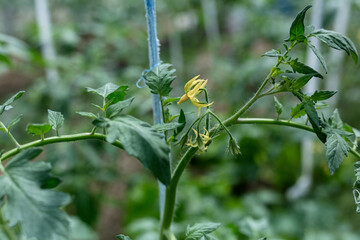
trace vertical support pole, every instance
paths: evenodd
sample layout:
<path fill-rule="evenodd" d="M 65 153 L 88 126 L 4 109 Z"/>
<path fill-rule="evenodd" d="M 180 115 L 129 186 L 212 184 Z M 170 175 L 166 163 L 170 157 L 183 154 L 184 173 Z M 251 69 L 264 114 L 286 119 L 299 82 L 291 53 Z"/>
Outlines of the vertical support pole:
<path fill-rule="evenodd" d="M 156 67 L 160 62 L 160 51 L 159 42 L 157 37 L 156 16 L 156 9 L 155 0 L 144 0 L 145 4 L 147 24 L 148 34 L 148 38 L 149 58 L 150 68 Z M 153 94 L 152 97 L 153 112 L 153 116 L 154 124 L 163 124 L 162 110 L 161 103 L 159 95 Z M 160 217 L 162 218 L 164 209 L 165 201 L 166 187 L 158 180 L 159 188 Z"/>
<path fill-rule="evenodd" d="M 54 46 L 53 44 L 51 32 L 51 22 L 48 4 L 47 0 L 35 0 L 35 5 L 36 15 L 39 32 L 39 36 L 41 44 L 42 56 L 46 63 L 45 73 L 46 71 L 46 77 L 49 83 L 56 83 L 58 80 L 58 73 L 57 69 L 53 65 L 56 59 Z"/>
<path fill-rule="evenodd" d="M 210 49 L 212 49 L 217 46 L 220 42 L 220 38 L 217 7 L 216 2 L 215 0 L 201 0 L 203 14 L 204 16 L 205 29 L 208 42 Z"/>

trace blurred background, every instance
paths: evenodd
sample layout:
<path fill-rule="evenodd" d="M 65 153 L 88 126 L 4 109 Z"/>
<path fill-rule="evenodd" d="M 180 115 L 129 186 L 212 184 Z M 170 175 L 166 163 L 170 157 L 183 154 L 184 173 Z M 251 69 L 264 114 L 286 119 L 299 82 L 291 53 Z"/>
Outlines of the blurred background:
<path fill-rule="evenodd" d="M 359 217 L 352 194 L 352 184 L 354 180 L 353 157 L 345 159 L 339 171 L 330 177 L 326 162 L 323 145 L 310 134 L 283 127 L 258 125 L 244 126 L 231 128 L 240 144 L 242 154 L 234 157 L 226 151 L 227 137 L 222 135 L 213 143 L 208 152 L 196 156 L 180 183 L 174 228 L 174 232 L 181 236 L 187 225 L 199 222 L 219 222 L 223 225 L 215 234 L 220 240 L 257 239 L 266 235 L 268 239 L 307 240 L 360 240 Z M 137 97 L 127 112 L 152 123 L 151 95 L 148 89 L 135 87 L 143 71 L 148 68 L 148 50 L 144 2 L 140 0 L 11 0 L 0 0 L 0 94 L 1 102 L 19 90 L 26 90 L 25 94 L 3 118 L 5 123 L 22 113 L 24 118 L 12 131 L 21 144 L 34 138 L 25 132 L 26 124 L 47 122 L 47 109 L 63 112 L 66 119 L 62 134 L 92 130 L 91 122 L 75 113 L 79 111 L 97 110 L 89 104 L 101 100 L 86 92 L 85 87 L 97 88 L 108 82 L 129 86 L 129 95 Z M 172 96 L 182 96 L 184 83 L 197 74 L 209 80 L 208 87 L 215 112 L 224 118 L 232 113 L 253 94 L 272 66 L 275 60 L 261 57 L 264 52 L 282 47 L 283 40 L 287 38 L 291 23 L 298 12 L 308 4 L 313 4 L 305 23 L 347 34 L 360 50 L 360 0 L 306 0 L 302 1 L 280 0 L 203 0 L 173 1 L 157 0 L 158 31 L 162 61 L 172 63 L 177 70 Z M 139 240 L 157 239 L 159 222 L 157 182 L 136 160 L 107 144 L 89 141 L 70 144 L 59 144 L 46 147 L 42 159 L 52 163 L 54 174 L 62 178 L 59 190 L 69 193 L 74 201 L 65 209 L 72 217 L 72 237 L 77 240 L 112 239 L 121 232 Z M 343 121 L 359 129 L 360 68 L 349 58 L 320 45 L 330 70 L 325 78 L 307 89 L 310 93 L 315 87 L 339 91 L 335 100 L 328 103 L 332 109 L 338 107 Z M 258 102 L 246 116 L 276 118 L 274 101 L 270 96 Z M 283 119 L 289 119 L 291 108 L 298 103 L 294 97 L 284 94 L 277 97 L 284 107 Z M 296 50 L 300 59 L 324 73 L 303 46 Z M 8 149 L 12 147 L 4 134 L 0 133 L 0 149 Z M 190 104 L 183 104 L 184 111 L 196 111 Z"/>

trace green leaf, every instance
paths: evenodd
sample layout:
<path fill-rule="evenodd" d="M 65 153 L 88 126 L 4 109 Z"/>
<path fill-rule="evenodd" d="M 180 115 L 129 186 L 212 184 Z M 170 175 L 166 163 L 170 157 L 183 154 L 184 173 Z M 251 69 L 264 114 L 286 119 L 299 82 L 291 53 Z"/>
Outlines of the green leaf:
<path fill-rule="evenodd" d="M 22 114 L 20 115 L 10 122 L 7 128 L 8 128 L 9 132 L 11 128 L 19 122 L 20 122 L 21 119 L 23 115 Z"/>
<path fill-rule="evenodd" d="M 43 135 L 48 132 L 52 129 L 51 125 L 46 123 L 42 123 L 44 124 L 29 124 L 27 127 L 27 132 L 34 135 Z"/>
<path fill-rule="evenodd" d="M 309 98 L 315 102 L 317 101 L 326 100 L 330 98 L 338 92 L 334 91 L 325 91 L 321 90 L 319 91 L 315 91 L 315 93 Z"/>
<path fill-rule="evenodd" d="M 341 34 L 336 32 L 323 29 L 320 29 L 316 31 L 311 33 L 311 36 L 314 36 L 321 41 L 330 47 L 338 50 L 342 50 L 346 52 L 347 54 L 352 56 L 352 57 L 356 64 L 358 61 L 358 54 L 355 46 L 353 42 L 347 37 Z"/>
<path fill-rule="evenodd" d="M 342 162 L 344 157 L 347 156 L 351 148 L 345 140 L 342 135 L 341 135 L 336 131 L 328 131 L 325 145 L 326 147 L 326 157 L 331 176 L 339 167 Z"/>
<path fill-rule="evenodd" d="M 338 111 L 338 109 L 335 109 L 332 115 L 329 120 L 329 123 L 332 129 L 343 129 L 343 125 L 344 125 L 342 120 L 341 119 L 340 115 Z"/>
<path fill-rule="evenodd" d="M 146 85 L 151 89 L 151 93 L 155 94 L 159 94 L 161 96 L 168 96 L 172 89 L 170 86 L 173 81 L 175 80 L 176 76 L 172 75 L 174 74 L 176 70 L 174 69 L 168 69 L 173 66 L 170 64 L 162 64 L 157 67 L 151 71 L 145 76 L 144 77 Z"/>
<path fill-rule="evenodd" d="M 158 132 L 163 132 L 173 130 L 178 128 L 179 127 L 183 126 L 184 124 L 176 122 L 172 122 L 168 123 L 158 124 L 152 126 L 152 128 Z"/>
<path fill-rule="evenodd" d="M 130 116 L 122 116 L 111 120 L 103 118 L 98 118 L 93 121 L 94 125 L 105 128 L 107 133 L 106 138 L 108 142 L 112 143 L 119 140 L 128 154 L 139 159 L 144 166 L 152 171 L 157 178 L 166 185 L 169 185 L 170 179 L 169 151 L 170 151 L 161 134 L 157 132 L 147 123 Z"/>
<path fill-rule="evenodd" d="M 307 84 L 311 78 L 315 76 L 314 74 L 308 74 L 304 75 L 294 81 L 291 85 L 291 86 L 293 89 L 294 90 L 298 90 Z"/>
<path fill-rule="evenodd" d="M 41 153 L 41 149 L 37 148 L 32 148 L 23 151 L 9 161 L 5 168 L 5 174 L 0 176 L 0 197 L 7 203 L 2 206 L 3 217 L 7 220 L 10 228 L 20 223 L 23 235 L 28 239 L 34 238 L 38 239 L 55 240 L 68 240 L 69 230 L 69 225 L 67 215 L 60 208 L 69 203 L 70 197 L 63 193 L 47 189 L 40 189 L 44 182 L 50 177 L 49 173 L 51 169 L 51 164 L 39 161 L 33 162 L 29 162 Z"/>
<path fill-rule="evenodd" d="M 122 110 L 127 107 L 132 103 L 135 98 L 136 97 L 132 97 L 132 98 L 127 99 L 123 101 L 119 101 L 114 104 L 110 105 L 106 110 L 106 114 L 108 118 L 112 118 L 116 116 L 121 113 Z"/>
<path fill-rule="evenodd" d="M 203 237 L 207 237 L 207 235 L 213 232 L 220 227 L 221 224 L 219 223 L 199 223 L 201 224 L 196 224 L 190 227 L 190 226 L 187 227 L 186 236 L 185 240 L 199 240 Z"/>
<path fill-rule="evenodd" d="M 122 234 L 120 234 L 116 236 L 117 239 L 122 240 L 133 240 L 131 238 Z"/>
<path fill-rule="evenodd" d="M 298 104 L 293 108 L 291 108 L 291 118 L 298 118 L 303 116 L 307 114 L 306 113 L 304 109 L 304 103 L 300 103 Z"/>
<path fill-rule="evenodd" d="M 315 106 L 313 102 L 311 101 L 305 101 L 304 104 L 304 109 L 309 118 L 309 119 L 312 124 L 313 122 L 316 127 L 316 128 L 320 128 L 320 119 L 315 108 Z"/>
<path fill-rule="evenodd" d="M 111 102 L 111 104 L 114 104 L 120 101 L 123 101 L 126 94 L 128 90 L 128 86 L 124 85 L 122 85 L 115 91 L 111 93 L 106 97 L 109 102 Z"/>
<path fill-rule="evenodd" d="M 14 95 L 10 98 L 2 105 L 0 105 L 0 114 L 1 116 L 3 112 L 12 108 L 11 105 L 11 104 L 22 96 L 25 91 L 20 91 Z"/>
<path fill-rule="evenodd" d="M 284 55 L 280 52 L 279 48 L 278 50 L 272 49 L 272 50 L 267 52 L 262 55 L 262 56 L 273 57 L 281 57 Z"/>
<path fill-rule="evenodd" d="M 301 12 L 300 11 L 297 15 L 291 26 L 290 31 L 290 37 L 289 39 L 291 42 L 296 41 L 300 42 L 304 42 L 306 38 L 304 34 L 305 31 L 304 22 L 305 15 L 308 9 L 312 7 L 311 5 L 307 5 Z"/>
<path fill-rule="evenodd" d="M 274 99 L 275 107 L 278 117 L 278 119 L 281 114 L 283 110 L 283 106 L 282 105 L 274 95 Z"/>
<path fill-rule="evenodd" d="M 183 130 L 186 124 L 186 117 L 184 112 L 181 108 L 179 117 L 178 119 L 178 123 L 181 124 L 176 130 L 174 135 L 176 136 L 177 135 Z"/>
<path fill-rule="evenodd" d="M 324 69 L 326 73 L 328 72 L 327 65 L 325 60 L 321 53 L 316 49 L 316 47 L 309 42 L 307 42 L 307 44 L 316 56 L 320 62 Z"/>
<path fill-rule="evenodd" d="M 313 101 L 305 101 L 304 104 L 304 109 L 313 128 L 315 133 L 322 142 L 325 143 L 326 141 L 326 134 L 322 132 L 322 128 L 321 123 L 322 123 L 318 115 Z"/>
<path fill-rule="evenodd" d="M 87 90 L 87 92 L 91 92 L 103 97 L 104 98 L 106 98 L 111 94 L 117 91 L 120 87 L 117 85 L 112 83 L 108 83 L 103 86 L 97 89 L 89 88 L 91 87 L 86 88 Z"/>
<path fill-rule="evenodd" d="M 98 115 L 97 117 L 94 113 L 88 112 L 75 112 L 78 114 L 82 116 L 94 119 L 98 117 Z"/>
<path fill-rule="evenodd" d="M 299 62 L 298 59 L 294 59 L 296 60 L 293 60 L 289 63 L 292 68 L 294 72 L 296 72 L 300 73 L 313 75 L 314 77 L 323 78 L 323 76 L 315 70 L 312 68 L 308 66 L 303 63 Z"/>
<path fill-rule="evenodd" d="M 62 114 L 62 113 L 50 110 L 49 108 L 48 111 L 48 119 L 50 124 L 55 131 L 58 132 L 59 129 L 63 126 L 64 122 L 64 118 Z"/>

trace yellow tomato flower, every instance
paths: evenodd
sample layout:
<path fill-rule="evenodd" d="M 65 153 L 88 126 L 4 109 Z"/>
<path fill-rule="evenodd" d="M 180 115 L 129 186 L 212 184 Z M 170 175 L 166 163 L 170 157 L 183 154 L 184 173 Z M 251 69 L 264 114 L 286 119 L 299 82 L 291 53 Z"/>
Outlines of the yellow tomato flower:
<path fill-rule="evenodd" d="M 200 114 L 201 108 L 204 107 L 210 106 L 214 102 L 208 103 L 201 103 L 197 98 L 197 96 L 201 93 L 201 89 L 205 88 L 207 81 L 207 80 L 202 79 L 198 79 L 200 75 L 197 75 L 185 84 L 184 89 L 185 94 L 181 97 L 178 103 L 178 105 L 190 99 L 191 103 L 196 107 L 198 107 L 198 117 Z"/>
<path fill-rule="evenodd" d="M 200 133 L 200 135 L 194 128 L 193 130 L 195 134 L 195 139 L 193 142 L 192 137 L 191 135 L 190 140 L 186 145 L 193 147 L 197 147 L 201 153 L 207 150 L 208 146 L 205 145 L 209 142 L 210 138 L 208 130 L 204 128 L 205 129 L 205 133 L 203 134 Z"/>

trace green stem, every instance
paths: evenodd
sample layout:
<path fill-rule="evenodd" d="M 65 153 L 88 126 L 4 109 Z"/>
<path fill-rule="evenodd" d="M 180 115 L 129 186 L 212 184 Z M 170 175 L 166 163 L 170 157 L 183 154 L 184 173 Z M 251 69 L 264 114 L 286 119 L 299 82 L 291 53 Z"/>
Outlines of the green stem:
<path fill-rule="evenodd" d="M 18 142 L 11 133 L 9 129 L 8 131 L 8 128 L 3 124 L 4 123 L 0 121 L 0 127 L 4 128 L 4 130 L 7 135 L 14 144 L 18 147 L 20 147 L 20 144 Z"/>
<path fill-rule="evenodd" d="M 262 92 L 270 79 L 273 72 L 273 69 L 268 75 L 263 82 L 260 87 L 252 98 L 242 107 L 234 114 L 223 122 L 224 125 L 226 126 L 230 126 L 234 124 L 235 124 L 236 121 L 238 117 L 239 117 L 243 114 L 259 99 Z"/>
<path fill-rule="evenodd" d="M 311 127 L 304 124 L 299 123 L 290 121 L 283 120 L 279 120 L 263 118 L 239 118 L 236 123 L 237 124 L 259 124 L 278 125 L 287 126 L 304 130 L 310 132 L 315 133 L 314 129 Z M 356 151 L 357 150 L 351 148 L 350 152 L 355 156 L 360 159 L 360 153 Z"/>
<path fill-rule="evenodd" d="M 211 129 L 210 128 L 210 118 L 209 114 L 207 114 L 205 124 L 207 130 Z M 206 89 L 206 88 L 201 89 L 204 91 L 205 99 L 206 103 L 209 103 L 208 93 Z M 210 106 L 208 106 L 206 107 L 208 112 L 210 111 Z"/>
<path fill-rule="evenodd" d="M 234 114 L 222 123 L 226 126 L 230 126 L 236 123 L 237 118 L 238 118 L 243 114 L 260 98 L 264 96 L 269 95 L 268 93 L 262 94 L 264 95 L 261 94 L 264 89 L 269 81 L 272 77 L 272 75 L 277 67 L 281 64 L 284 63 L 284 58 L 280 59 L 282 60 L 278 60 L 277 64 L 275 66 L 270 72 L 263 82 L 260 87 L 252 98 L 242 107 Z M 288 53 L 299 43 L 295 42 L 286 50 L 285 54 L 284 52 L 284 57 L 288 55 Z"/>
<path fill-rule="evenodd" d="M 36 147 L 43 146 L 55 143 L 64 142 L 69 142 L 83 140 L 97 139 L 98 140 L 106 140 L 106 136 L 102 134 L 97 133 L 93 134 L 89 133 L 79 133 L 77 134 L 57 136 L 45 138 L 42 140 L 38 140 L 34 141 L 21 145 L 20 144 L 18 148 L 15 148 L 6 152 L 1 156 L 0 161 L 3 161 L 7 159 L 12 156 L 16 155 L 18 153 L 22 150 L 27 149 L 32 147 Z M 121 148 L 122 148 L 122 144 L 118 141 L 115 142 L 111 144 L 115 146 Z"/>
<path fill-rule="evenodd" d="M 224 125 L 220 118 L 214 113 L 210 111 L 209 110 L 209 114 L 210 114 L 218 121 L 220 126 L 226 131 L 230 138 L 234 138 L 233 137 L 231 133 L 228 128 Z M 215 132 L 217 132 L 216 130 Z"/>
<path fill-rule="evenodd" d="M 162 222 L 161 229 L 161 233 L 160 240 L 166 240 L 167 238 L 165 234 L 170 228 L 172 221 L 175 207 L 176 199 L 176 194 L 177 186 L 181 176 L 187 165 L 197 151 L 197 148 L 189 148 L 186 152 L 182 157 L 174 171 L 172 175 L 170 186 L 166 188 L 166 196 L 165 207 Z"/>

